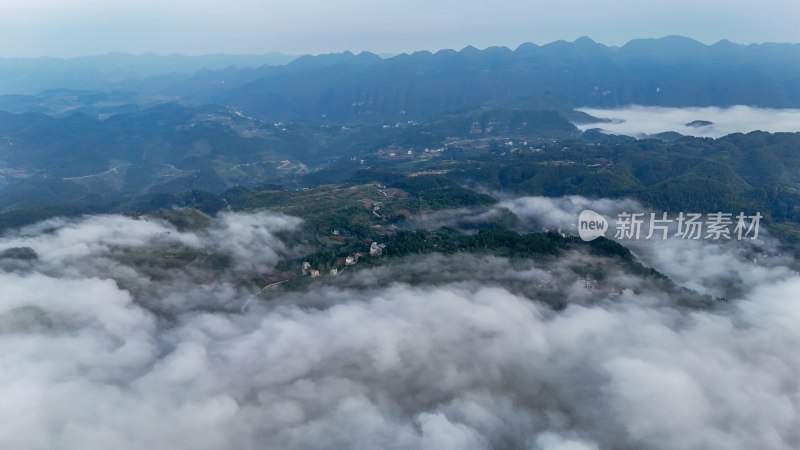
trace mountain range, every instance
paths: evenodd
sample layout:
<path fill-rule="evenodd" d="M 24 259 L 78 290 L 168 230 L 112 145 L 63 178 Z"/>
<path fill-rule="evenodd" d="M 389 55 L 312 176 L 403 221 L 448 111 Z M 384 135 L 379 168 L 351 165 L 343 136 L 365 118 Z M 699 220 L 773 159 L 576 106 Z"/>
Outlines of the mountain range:
<path fill-rule="evenodd" d="M 28 72 L 40 77 L 39 88 L 77 88 L 92 92 L 136 93 L 140 99 L 130 98 L 132 104 L 146 96 L 148 102 L 164 98 L 198 104 L 216 104 L 241 110 L 254 117 L 270 120 L 305 120 L 330 123 L 423 120 L 482 107 L 518 107 L 526 109 L 569 109 L 580 106 L 615 107 L 633 104 L 665 106 L 727 106 L 740 104 L 776 108 L 800 107 L 800 44 L 774 44 L 742 45 L 723 40 L 710 46 L 685 37 L 671 36 L 658 39 L 637 39 L 619 47 L 603 45 L 585 37 L 572 42 L 560 41 L 540 46 L 528 42 L 515 49 L 492 47 L 480 50 L 470 46 L 458 51 L 418 52 L 386 58 L 367 52 L 356 54 L 349 52 L 295 58 L 278 55 L 261 57 L 128 57 L 113 55 L 92 59 L 31 62 L 31 68 L 3 69 L 9 62 L 0 60 L 0 91 L 10 93 L 10 86 L 17 86 L 18 94 L 32 94 Z M 0 109 L 21 112 L 35 103 L 45 113 L 47 102 L 20 96 L 0 98 Z M 93 76 L 82 76 L 83 86 L 70 82 L 64 71 L 83 67 L 94 68 L 92 74 L 104 74 L 98 82 Z M 60 83 L 40 78 L 46 68 Z M 122 76 L 132 73 L 134 67 L 141 67 L 135 76 Z"/>
<path fill-rule="evenodd" d="M 586 38 L 540 46 L 526 43 L 515 50 L 495 46 L 484 50 L 468 47 L 460 51 L 418 52 L 383 60 L 369 53 L 332 55 L 300 58 L 285 66 L 272 68 L 266 76 L 224 91 L 206 99 L 240 108 L 262 117 L 351 120 L 392 119 L 427 119 L 441 114 L 493 104 L 516 105 L 557 101 L 574 106 L 616 107 L 631 104 L 670 106 L 726 106 L 740 104 L 767 107 L 800 107 L 800 45 L 769 44 L 745 46 L 724 41 L 710 46 L 682 37 L 635 40 L 621 47 L 608 47 Z"/>

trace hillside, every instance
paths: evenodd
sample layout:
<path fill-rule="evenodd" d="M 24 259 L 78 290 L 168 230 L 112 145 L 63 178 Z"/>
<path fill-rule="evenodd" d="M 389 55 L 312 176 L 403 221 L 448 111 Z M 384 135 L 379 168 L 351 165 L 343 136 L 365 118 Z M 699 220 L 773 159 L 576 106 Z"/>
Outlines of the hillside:
<path fill-rule="evenodd" d="M 198 98 L 236 107 L 263 118 L 366 121 L 407 119 L 418 120 L 485 105 L 567 104 L 573 106 L 611 107 L 632 104 L 671 106 L 724 106 L 742 104 L 769 107 L 800 107 L 800 45 L 767 44 L 743 46 L 724 41 L 709 46 L 687 38 L 673 37 L 635 40 L 621 47 L 608 47 L 584 37 L 573 42 L 560 41 L 542 46 L 524 44 L 514 50 L 503 47 L 490 47 L 482 51 L 469 46 L 459 51 L 419 52 L 383 59 L 369 53 L 328 55 L 301 58 L 285 66 L 272 68 L 261 78 L 224 91 L 212 98 L 199 94 Z"/>

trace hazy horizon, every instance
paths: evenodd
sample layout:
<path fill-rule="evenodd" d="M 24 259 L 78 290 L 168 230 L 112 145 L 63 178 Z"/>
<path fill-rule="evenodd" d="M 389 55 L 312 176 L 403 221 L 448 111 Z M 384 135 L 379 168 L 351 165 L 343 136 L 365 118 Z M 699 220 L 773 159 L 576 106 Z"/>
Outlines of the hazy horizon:
<path fill-rule="evenodd" d="M 10 56 L 0 55 L 0 60 L 23 59 L 52 59 L 69 60 L 85 58 L 93 58 L 117 55 L 140 57 L 144 56 L 165 57 L 177 56 L 182 57 L 214 57 L 218 56 L 241 57 L 259 57 L 277 55 L 295 58 L 308 55 L 315 56 L 330 54 L 350 53 L 357 54 L 364 52 L 374 54 L 385 59 L 404 54 L 409 54 L 422 51 L 427 51 L 433 53 L 450 50 L 460 51 L 469 47 L 473 47 L 482 50 L 495 47 L 504 47 L 513 51 L 525 44 L 533 44 L 541 47 L 560 42 L 574 42 L 583 38 L 588 38 L 597 43 L 611 48 L 620 47 L 637 40 L 657 40 L 675 36 L 693 40 L 709 47 L 720 42 L 728 41 L 736 45 L 756 45 L 775 44 L 800 45 L 800 42 L 765 41 L 761 42 L 739 42 L 729 39 L 721 39 L 714 41 L 703 41 L 691 36 L 673 34 L 653 37 L 635 37 L 620 44 L 611 44 L 598 40 L 591 36 L 582 36 L 572 39 L 557 39 L 552 41 L 542 42 L 525 41 L 514 45 L 493 45 L 479 46 L 468 43 L 463 45 L 451 47 L 412 49 L 397 53 L 373 51 L 368 49 L 361 50 L 345 49 L 312 53 L 291 53 L 278 50 L 266 50 L 260 53 L 247 53 L 225 52 L 202 53 L 161 52 L 155 51 L 129 52 L 118 50 L 113 50 L 101 53 L 79 54 L 68 56 L 41 55 L 37 56 Z"/>
<path fill-rule="evenodd" d="M 717 0 L 699 3 L 682 0 L 665 4 L 624 0 L 610 6 L 584 0 L 570 0 L 556 4 L 534 4 L 517 0 L 505 0 L 491 4 L 472 0 L 459 2 L 447 1 L 431 4 L 417 0 L 375 3 L 358 0 L 335 4 L 314 0 L 299 5 L 286 2 L 261 2 L 253 0 L 233 0 L 226 2 L 177 0 L 167 4 L 152 0 L 116 2 L 112 5 L 98 0 L 6 0 L 0 23 L 0 57 L 50 57 L 67 58 L 116 52 L 198 55 L 216 54 L 255 55 L 277 52 L 293 55 L 370 51 L 377 54 L 396 54 L 420 50 L 459 49 L 469 45 L 477 47 L 504 46 L 515 48 L 524 42 L 545 43 L 588 36 L 607 45 L 620 45 L 632 39 L 679 35 L 687 36 L 707 44 L 725 39 L 744 44 L 769 42 L 800 43 L 800 29 L 794 26 L 795 18 L 800 16 L 800 4 L 783 0 L 772 0 L 756 5 L 723 3 Z M 487 23 L 486 17 L 499 18 Z M 726 15 L 718 15 L 723 7 Z"/>

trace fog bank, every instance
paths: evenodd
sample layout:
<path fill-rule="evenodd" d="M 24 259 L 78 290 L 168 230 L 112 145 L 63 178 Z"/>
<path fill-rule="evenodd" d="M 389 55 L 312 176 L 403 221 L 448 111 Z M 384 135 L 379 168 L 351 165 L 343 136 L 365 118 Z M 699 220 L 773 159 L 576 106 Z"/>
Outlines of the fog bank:
<path fill-rule="evenodd" d="M 754 131 L 779 132 L 800 132 L 800 109 L 779 109 L 759 108 L 741 105 L 728 108 L 710 107 L 697 107 L 675 108 L 632 105 L 624 108 L 614 109 L 582 108 L 576 109 L 590 115 L 608 121 L 576 125 L 581 131 L 597 128 L 605 133 L 630 136 L 638 138 L 665 132 L 677 132 L 684 135 L 716 138 L 735 133 L 746 133 Z"/>
<path fill-rule="evenodd" d="M 466 449 L 500 448 L 555 449 L 790 449 L 800 447 L 800 356 L 796 350 L 800 344 L 800 276 L 786 268 L 752 273 L 740 297 L 712 310 L 676 307 L 658 285 L 604 262 L 612 282 L 630 286 L 615 297 L 581 288 L 572 272 L 577 263 L 602 263 L 585 255 L 567 254 L 555 260 L 518 261 L 486 256 L 420 256 L 373 268 L 351 271 L 340 282 L 316 281 L 299 291 L 277 293 L 268 301 L 255 301 L 246 313 L 208 306 L 240 305 L 253 294 L 235 282 L 242 273 L 275 271 L 275 265 L 291 255 L 291 244 L 277 237 L 300 226 L 297 219 L 265 213 L 256 215 L 227 214 L 215 219 L 207 230 L 183 233 L 165 223 L 110 216 L 49 222 L 0 239 L 0 251 L 24 246 L 36 250 L 0 260 L 0 396 L 0 447 L 35 449 L 140 449 L 307 448 Z M 202 266 L 153 268 L 118 258 L 140 248 L 155 252 L 167 244 L 226 254 L 234 260 L 219 272 Z M 517 199 L 505 205 L 526 221 L 548 213 L 556 220 L 569 220 L 572 207 L 615 208 L 615 201 L 554 199 L 547 209 L 541 198 Z M 575 300 L 558 312 L 544 303 L 534 285 L 551 283 Z M 699 247 L 695 257 L 720 273 L 739 277 L 753 265 L 719 266 Z M 661 265 L 677 259 L 674 253 L 660 252 Z M 419 280 L 415 273 L 443 275 Z"/>

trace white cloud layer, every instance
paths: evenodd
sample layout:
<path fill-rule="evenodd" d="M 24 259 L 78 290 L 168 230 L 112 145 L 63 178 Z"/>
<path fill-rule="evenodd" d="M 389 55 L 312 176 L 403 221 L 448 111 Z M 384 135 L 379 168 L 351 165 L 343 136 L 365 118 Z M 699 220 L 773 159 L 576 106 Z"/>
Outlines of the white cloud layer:
<path fill-rule="evenodd" d="M 613 122 L 581 124 L 577 127 L 583 131 L 599 127 L 605 133 L 640 137 L 671 131 L 692 136 L 717 138 L 734 133 L 746 133 L 754 131 L 779 132 L 800 132 L 800 109 L 780 109 L 758 108 L 740 105 L 728 108 L 710 107 L 675 108 L 632 105 L 624 108 L 614 109 L 579 108 L 577 109 L 600 119 L 608 119 Z M 713 124 L 705 126 L 686 126 L 694 121 L 707 121 Z"/>
<path fill-rule="evenodd" d="M 653 239 L 645 240 L 647 223 L 645 223 L 639 240 L 621 240 L 646 264 L 660 271 L 684 286 L 705 294 L 723 296 L 749 289 L 753 286 L 785 278 L 790 273 L 791 257 L 781 255 L 778 243 L 769 236 L 769 223 L 761 223 L 759 240 L 685 240 L 674 237 L 675 229 L 674 223 L 666 241 L 657 235 Z M 568 196 L 559 198 L 537 197 L 520 197 L 501 202 L 493 209 L 495 217 L 499 209 L 507 209 L 521 219 L 523 230 L 538 231 L 543 227 L 562 227 L 565 232 L 577 235 L 577 218 L 582 210 L 588 209 L 600 213 L 609 220 L 609 228 L 605 237 L 614 238 L 617 225 L 616 219 L 619 213 L 645 213 L 644 222 L 654 212 L 660 217 L 660 211 L 653 211 L 630 199 L 590 199 L 580 196 Z M 673 212 L 668 216 L 674 219 L 677 213 Z M 739 212 L 729 211 L 733 215 Z"/>
<path fill-rule="evenodd" d="M 270 270 L 289 247 L 275 238 L 276 231 L 294 229 L 299 223 L 284 216 L 227 215 L 214 220 L 211 233 L 180 233 L 165 224 L 114 217 L 94 217 L 75 222 L 56 222 L 0 239 L 0 250 L 24 244 L 36 250 L 40 260 L 0 267 L 0 448 L 117 449 L 325 448 L 448 449 L 521 448 L 550 450 L 616 448 L 708 449 L 791 449 L 800 446 L 800 355 L 796 350 L 800 344 L 800 277 L 787 270 L 750 286 L 736 302 L 711 310 L 677 308 L 656 300 L 662 293 L 645 288 L 555 311 L 523 293 L 469 279 L 415 287 L 402 283 L 364 287 L 389 269 L 380 267 L 351 274 L 363 287 L 315 284 L 306 292 L 255 304 L 246 315 L 193 308 L 203 291 L 226 292 L 229 301 L 241 301 L 250 294 L 221 288 L 225 279 L 211 279 L 181 291 L 167 285 L 162 295 L 183 306 L 167 321 L 121 285 L 145 274 L 126 272 L 109 257 L 132 247 L 155 248 L 162 238 L 205 249 L 229 243 L 235 258 L 251 261 L 240 270 Z M 547 275 L 499 258 L 485 258 L 485 270 L 521 277 Z M 453 259 L 434 257 L 406 261 L 428 272 L 452 269 Z M 540 200 L 532 200 L 534 210 L 543 211 Z"/>

